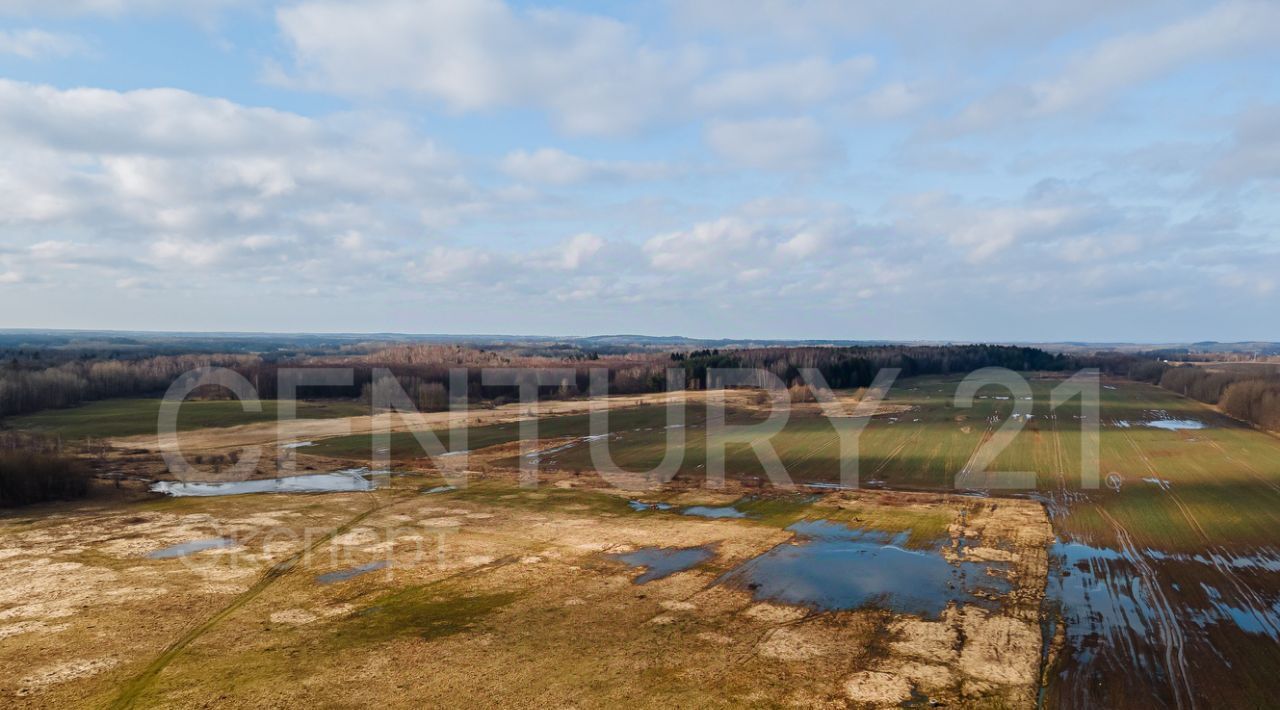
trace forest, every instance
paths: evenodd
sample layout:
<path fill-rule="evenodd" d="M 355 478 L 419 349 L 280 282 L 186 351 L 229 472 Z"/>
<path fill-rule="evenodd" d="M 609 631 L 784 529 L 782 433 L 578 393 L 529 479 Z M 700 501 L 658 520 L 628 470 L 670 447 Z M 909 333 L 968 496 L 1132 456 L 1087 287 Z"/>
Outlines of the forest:
<path fill-rule="evenodd" d="M 606 369 L 611 394 L 637 394 L 665 390 L 668 368 L 684 369 L 686 389 L 697 390 L 708 387 L 708 372 L 715 368 L 754 368 L 770 372 L 789 388 L 804 384 L 800 372 L 815 367 L 832 389 L 866 387 L 881 368 L 899 368 L 901 377 L 969 372 L 994 365 L 1020 371 L 1066 371 L 1095 366 L 1105 373 L 1159 385 L 1174 392 L 1221 408 L 1224 412 L 1265 429 L 1280 430 L 1280 367 L 1268 365 L 1171 365 L 1162 359 L 1163 353 L 1056 353 L 1033 347 L 976 344 L 945 345 L 765 346 L 659 350 L 648 346 L 628 350 L 616 345 L 491 342 L 486 344 L 442 343 L 334 342 L 300 348 L 270 348 L 264 340 L 261 352 L 170 354 L 172 343 L 158 349 L 105 347 L 72 351 L 36 347 L 7 351 L 8 361 L 0 369 L 0 417 L 71 406 L 106 398 L 160 395 L 182 374 L 198 367 L 223 367 L 236 371 L 254 385 L 261 399 L 277 399 L 281 368 L 343 367 L 352 370 L 350 385 L 300 388 L 299 398 L 369 400 L 377 370 L 387 370 L 422 412 L 448 408 L 450 370 L 465 367 L 469 402 L 501 404 L 517 397 L 515 388 L 485 385 L 482 368 L 559 368 L 572 373 L 561 382 L 540 389 L 540 398 L 577 397 L 587 393 L 592 369 Z M 228 392 L 215 388 L 195 393 L 202 398 L 223 398 Z"/>

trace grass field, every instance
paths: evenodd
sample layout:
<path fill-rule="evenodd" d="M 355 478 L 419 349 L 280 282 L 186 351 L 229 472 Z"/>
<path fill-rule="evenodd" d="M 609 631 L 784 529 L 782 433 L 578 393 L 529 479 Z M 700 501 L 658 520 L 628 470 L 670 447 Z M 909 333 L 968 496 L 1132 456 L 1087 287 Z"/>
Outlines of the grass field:
<path fill-rule="evenodd" d="M 858 524 L 951 537 L 954 519 L 1003 521 L 981 500 L 929 495 L 850 492 L 741 502 L 758 518 L 710 520 L 664 511 L 632 511 L 623 495 L 590 487 L 522 489 L 510 478 L 486 479 L 460 490 L 424 495 L 440 479 L 410 473 L 373 492 L 317 496 L 265 495 L 137 501 L 107 509 L 83 502 L 54 516 L 0 516 L 0 597 L 6 617 L 0 637 L 0 694 L 15 707 L 452 707 L 463 697 L 501 707 L 857 707 L 869 705 L 860 676 L 917 678 L 906 691 L 954 707 L 1027 707 L 1037 686 L 1037 625 L 1025 612 L 1043 587 L 1046 521 L 1040 507 L 1026 500 L 1003 503 L 1025 521 L 1016 528 L 986 527 L 969 541 L 985 549 L 1008 550 L 1014 559 L 989 569 L 1009 579 L 1010 591 L 942 618 L 924 619 L 879 605 L 814 613 L 758 598 L 750 588 L 725 583 L 725 574 L 797 537 L 779 526 L 802 515 L 826 518 L 857 512 Z M 645 584 L 612 553 L 652 547 L 706 548 L 712 555 L 689 569 Z M 237 544 L 179 559 L 151 557 L 155 551 L 209 536 L 227 536 Z M 668 490 L 657 493 L 681 504 L 725 504 L 737 493 Z M 947 648 L 922 677 L 918 653 L 939 639 Z M 324 576 L 376 562 L 386 567 L 326 583 Z M 1013 578 L 1012 570 L 1039 569 Z"/>
<path fill-rule="evenodd" d="M 77 440 L 87 438 L 108 438 L 141 435 L 155 432 L 162 400 L 156 398 L 103 400 L 72 408 L 51 410 L 23 416 L 6 418 L 0 424 L 7 428 L 57 435 L 66 440 Z M 245 412 L 240 401 L 222 400 L 193 400 L 183 403 L 179 413 L 179 430 L 188 431 L 205 428 L 233 426 L 277 420 L 278 402 L 274 400 L 262 400 L 262 412 Z M 322 402 L 300 401 L 297 408 L 298 417 L 311 419 L 356 416 L 369 413 L 368 405 L 351 402 Z"/>
<path fill-rule="evenodd" d="M 893 411 L 875 416 L 860 438 L 859 465 L 862 485 L 929 490 L 983 488 L 984 478 L 967 469 L 1021 403 L 1032 415 L 987 468 L 995 472 L 1033 472 L 1036 487 L 1021 493 L 1044 501 L 1053 517 L 1063 552 L 1052 610 L 1068 624 L 1061 671 L 1050 684 L 1050 704 L 1124 706 L 1131 694 L 1135 668 L 1145 668 L 1142 692 L 1171 707 L 1223 700 L 1240 707 L 1263 704 L 1279 691 L 1275 671 L 1280 668 L 1280 459 L 1280 439 L 1229 418 L 1200 403 L 1147 384 L 1108 381 L 1100 392 L 1098 489 L 1081 486 L 1082 410 L 1075 399 L 1053 410 L 1050 395 L 1061 379 L 1030 378 L 1032 401 L 1017 401 L 997 386 L 982 389 L 972 408 L 956 408 L 953 396 L 961 378 L 916 378 L 899 382 L 885 401 Z M 839 440 L 828 419 L 811 410 L 793 412 L 784 430 L 770 441 L 794 482 L 839 482 Z M 654 406 L 615 411 L 610 418 L 609 452 L 616 464 L 630 471 L 647 471 L 662 461 L 669 433 L 665 407 Z M 565 471 L 592 471 L 587 416 L 564 416 L 539 421 L 540 467 Z M 693 404 L 687 409 L 681 480 L 700 481 L 706 460 L 706 412 Z M 475 451 L 519 439 L 515 423 L 471 429 L 466 448 Z M 323 440 L 309 452 L 358 459 L 368 457 L 368 436 Z M 755 453 L 744 443 L 727 449 L 726 470 L 729 477 L 764 475 Z M 424 456 L 410 433 L 392 438 L 392 457 L 404 462 Z M 1162 420 L 1189 420 L 1202 429 L 1164 429 L 1149 425 Z M 730 412 L 729 423 L 749 423 L 763 415 L 742 410 Z M 515 468 L 520 460 L 507 449 L 493 464 Z M 1101 687 L 1092 681 L 1099 676 L 1116 680 Z"/>
<path fill-rule="evenodd" d="M 1134 535 L 1136 544 L 1178 551 L 1199 551 L 1206 542 L 1247 546 L 1272 543 L 1280 517 L 1280 440 L 1221 415 L 1201 404 L 1149 385 L 1111 384 L 1101 391 L 1100 488 L 1093 492 L 1098 505 Z M 972 408 L 957 408 L 953 400 L 958 378 L 917 378 L 900 382 L 885 401 L 900 411 L 875 416 L 858 441 L 861 484 L 899 488 L 941 490 L 984 487 L 976 480 L 957 479 L 980 446 L 990 446 L 993 432 L 1007 422 L 1015 404 L 995 386 L 981 391 Z M 1032 379 L 1031 418 L 988 468 L 993 471 L 1033 471 L 1038 492 L 1053 494 L 1082 489 L 1080 408 L 1074 401 L 1051 410 L 1050 393 L 1059 380 Z M 840 442 L 828 418 L 810 410 L 793 412 L 784 430 L 769 441 L 794 482 L 840 482 Z M 670 435 L 665 407 L 651 406 L 614 411 L 609 418 L 609 451 L 615 463 L 627 471 L 644 472 L 662 461 Z M 580 439 L 590 433 L 587 415 L 544 418 L 537 424 L 544 448 L 558 449 L 539 456 L 540 467 L 584 471 L 593 469 L 590 447 Z M 686 410 L 684 454 L 679 476 L 700 479 L 707 457 L 706 412 L 699 404 Z M 1067 532 L 1090 543 L 1114 544 L 1115 528 L 1100 513 L 1082 511 L 1063 521 Z M 371 438 L 366 434 L 321 440 L 306 453 L 357 460 L 370 458 Z M 518 423 L 470 428 L 465 448 L 474 451 L 519 440 Z M 746 443 L 727 446 L 726 469 L 729 476 L 765 475 L 756 454 Z M 391 459 L 405 461 L 426 456 L 410 432 L 391 435 Z M 1172 431 L 1144 425 L 1155 417 L 1200 421 L 1206 428 Z M 729 412 L 729 424 L 747 424 L 762 418 L 757 413 L 738 410 Z M 1114 492 L 1106 482 L 1112 473 L 1122 489 Z M 513 455 L 497 462 L 515 467 L 520 461 Z M 434 432 L 449 445 L 448 432 Z"/>

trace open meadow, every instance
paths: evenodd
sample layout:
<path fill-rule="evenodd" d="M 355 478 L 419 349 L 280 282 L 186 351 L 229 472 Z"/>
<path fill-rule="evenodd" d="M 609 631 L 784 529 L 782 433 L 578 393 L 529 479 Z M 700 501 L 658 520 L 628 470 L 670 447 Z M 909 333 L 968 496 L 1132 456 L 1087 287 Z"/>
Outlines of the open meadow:
<path fill-rule="evenodd" d="M 880 405 L 859 440 L 860 490 L 838 490 L 840 439 L 816 403 L 798 403 L 772 443 L 794 486 L 773 487 L 749 442 L 727 445 L 725 488 L 706 486 L 707 411 L 703 393 L 691 393 L 680 425 L 669 423 L 665 395 L 613 399 L 606 442 L 614 463 L 639 475 L 662 462 L 669 437 L 684 439 L 684 457 L 671 480 L 632 492 L 610 486 L 595 473 L 585 401 L 546 402 L 531 453 L 520 453 L 520 423 L 534 413 L 522 405 L 472 410 L 465 447 L 449 440 L 443 413 L 425 418 L 453 452 L 465 452 L 469 486 L 443 480 L 403 421 L 391 433 L 389 485 L 357 493 L 151 498 L 103 508 L 85 504 L 2 519 L 0 557 L 11 586 L 1 594 L 0 657 L 16 702 L 43 706 L 55 701 L 124 706 L 315 703 L 440 704 L 456 693 L 478 693 L 494 704 L 660 705 L 680 699 L 700 705 L 852 704 L 869 708 L 932 700 L 957 707 L 1126 707 L 1261 706 L 1277 694 L 1280 632 L 1280 440 L 1157 387 L 1107 378 L 1101 391 L 1098 488 L 1081 485 L 1083 411 L 1076 400 L 1049 407 L 1059 376 L 1030 376 L 1031 401 L 993 386 L 979 390 L 971 408 L 956 407 L 957 376 L 900 380 Z M 301 472 L 359 467 L 371 462 L 370 415 L 344 403 L 302 409 L 331 420 L 299 423 L 317 436 L 294 450 Z M 219 413 L 218 428 L 185 431 L 202 451 L 229 451 L 273 439 L 273 425 Z M 848 588 L 839 552 L 864 546 L 869 555 L 907 554 L 877 589 Z M 987 468 L 1034 473 L 1035 488 L 985 491 L 979 463 L 1016 412 L 1020 428 Z M 10 421 L 103 438 L 118 421 L 88 424 L 68 411 Z M 764 397 L 741 390 L 729 395 L 728 425 L 758 424 L 766 415 Z M 517 486 L 520 464 L 538 470 L 538 487 Z M 136 452 L 148 437 L 121 428 L 122 443 Z M 208 547 L 163 556 L 169 547 L 212 540 Z M 111 404 L 118 411 L 150 411 L 152 403 Z M 191 423 L 218 411 L 201 402 Z"/>

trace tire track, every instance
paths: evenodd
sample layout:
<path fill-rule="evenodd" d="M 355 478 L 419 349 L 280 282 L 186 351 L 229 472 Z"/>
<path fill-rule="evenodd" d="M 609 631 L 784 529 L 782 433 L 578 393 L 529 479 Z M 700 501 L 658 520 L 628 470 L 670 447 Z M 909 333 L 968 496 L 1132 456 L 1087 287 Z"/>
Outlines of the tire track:
<path fill-rule="evenodd" d="M 298 562 L 336 537 L 345 533 L 373 514 L 408 499 L 404 497 L 398 497 L 384 503 L 374 505 L 353 517 L 288 558 L 271 566 L 255 583 L 210 617 L 170 644 L 140 673 L 124 685 L 117 696 L 108 706 L 114 710 L 121 710 L 134 707 L 139 695 L 149 688 L 159 674 L 190 645 L 225 619 L 256 598 L 276 581 L 286 576 L 296 568 Z"/>
<path fill-rule="evenodd" d="M 1185 641 L 1178 619 L 1159 582 L 1157 574 L 1137 548 L 1126 528 L 1101 506 L 1096 506 L 1098 513 L 1113 526 L 1123 554 L 1134 566 L 1147 589 L 1158 630 L 1164 649 L 1166 669 L 1175 704 L 1179 708 L 1195 708 L 1194 696 L 1189 680 L 1189 673 L 1184 649 Z"/>

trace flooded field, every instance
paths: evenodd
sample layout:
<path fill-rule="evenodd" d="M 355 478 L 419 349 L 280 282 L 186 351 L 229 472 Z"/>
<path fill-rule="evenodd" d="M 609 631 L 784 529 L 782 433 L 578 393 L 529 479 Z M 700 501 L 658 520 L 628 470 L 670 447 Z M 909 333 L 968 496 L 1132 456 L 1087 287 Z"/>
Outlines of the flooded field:
<path fill-rule="evenodd" d="M 997 563 L 947 560 L 943 554 L 943 540 L 920 549 L 907 549 L 908 534 L 860 530 L 823 520 L 804 520 L 787 527 L 798 539 L 784 543 L 726 573 L 720 582 L 749 590 L 757 600 L 769 600 L 829 611 L 874 606 L 936 620 L 950 604 L 976 604 L 985 598 L 994 599 L 1011 589 L 1008 580 L 989 573 L 1004 565 Z"/>
<path fill-rule="evenodd" d="M 353 469 L 345 471 L 238 481 L 216 482 L 159 481 L 151 486 L 151 491 L 177 497 L 209 497 L 263 493 L 328 493 L 372 490 L 375 484 L 365 476 L 367 469 Z"/>
<path fill-rule="evenodd" d="M 480 694 L 494 704 L 521 703 L 535 693 L 541 703 L 594 705 L 691 703 L 696 705 L 891 704 L 921 698 L 954 704 L 1031 702 L 1037 692 L 1040 643 L 1036 613 L 1044 590 L 1049 526 L 1040 506 L 1028 500 L 998 503 L 940 495 L 845 492 L 769 495 L 672 489 L 638 509 L 624 492 L 557 478 L 530 490 L 505 477 L 450 489 L 429 477 L 401 474 L 382 489 L 321 495 L 258 494 L 148 498 L 107 509 L 88 505 L 37 518 L 0 519 L 0 685 L 8 706 L 154 707 L 234 702 L 247 705 L 349 704 L 442 705 L 461 694 Z M 838 585 L 827 588 L 809 567 L 777 568 L 770 579 L 835 593 L 832 604 L 818 597 L 787 599 L 737 578 L 771 563 L 780 549 L 825 543 L 875 546 L 872 555 L 921 554 L 954 572 L 937 577 L 990 595 L 954 594 L 941 605 L 861 603 Z M 681 513 L 691 507 L 738 510 L 743 516 L 711 519 Z M 912 535 L 917 529 L 936 542 L 921 548 Z"/>
<path fill-rule="evenodd" d="M 580 403 L 539 424 L 546 437 L 531 458 L 521 453 L 514 423 L 502 420 L 473 431 L 465 452 L 473 475 L 467 484 L 443 479 L 392 436 L 396 473 L 376 488 L 359 458 L 334 457 L 359 448 L 350 437 L 325 438 L 318 423 L 293 454 L 318 473 L 236 482 L 160 482 L 121 505 L 56 508 L 50 515 L 0 518 L 0 607 L 0 694 L 18 705 L 197 706 L 231 694 L 245 703 L 443 703 L 460 693 L 481 693 L 496 705 L 526 700 L 531 687 L 545 704 L 631 704 L 896 706 L 938 703 L 961 707 L 1258 707 L 1276 696 L 1280 672 L 1280 441 L 1155 388 L 1116 382 L 1104 390 L 1100 422 L 1100 486 L 1087 489 L 1078 477 L 1084 419 L 1046 405 L 1055 380 L 1036 380 L 1021 431 L 988 465 L 990 471 L 1034 471 L 1037 491 L 952 490 L 952 481 L 1011 414 L 1014 399 L 984 392 L 965 413 L 950 405 L 955 380 L 928 377 L 892 395 L 861 440 L 862 489 L 839 483 L 834 433 L 815 410 L 800 410 L 773 443 L 798 485 L 784 489 L 767 486 L 739 450 L 729 450 L 727 488 L 706 486 L 697 457 L 706 453 L 702 412 L 689 409 L 687 459 L 667 485 L 629 491 L 611 487 L 592 472 Z M 639 470 L 656 464 L 669 429 L 664 406 L 616 411 L 608 444 L 616 461 Z M 538 463 L 539 486 L 521 488 L 516 468 L 522 461 Z M 236 429 L 194 434 L 234 450 Z M 297 682 L 283 687 L 269 678 L 287 671 Z M 347 684 L 352 667 L 370 682 Z M 238 435 L 261 438 L 265 431 L 247 426 Z"/>
<path fill-rule="evenodd" d="M 639 549 L 632 552 L 615 554 L 610 557 L 633 567 L 643 568 L 644 572 L 633 580 L 635 584 L 644 584 L 651 581 L 664 578 L 673 574 L 684 571 L 711 558 L 715 552 L 709 547 L 704 546 L 688 548 L 665 548 L 651 547 Z"/>

